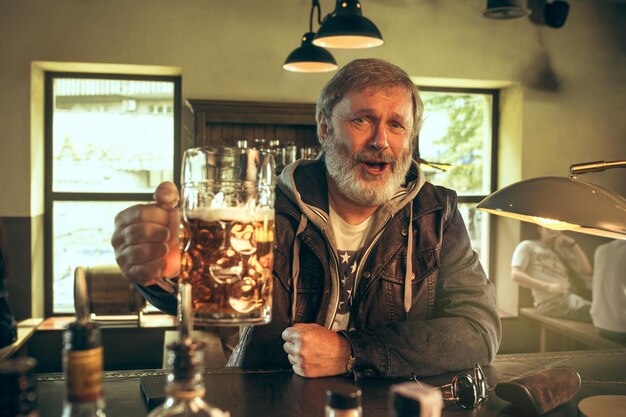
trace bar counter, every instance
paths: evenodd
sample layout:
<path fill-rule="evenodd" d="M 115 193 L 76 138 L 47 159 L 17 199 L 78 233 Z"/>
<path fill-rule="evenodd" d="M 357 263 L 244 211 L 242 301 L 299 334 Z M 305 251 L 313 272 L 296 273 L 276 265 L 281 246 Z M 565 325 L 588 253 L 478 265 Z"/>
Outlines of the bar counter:
<path fill-rule="evenodd" d="M 207 391 L 205 397 L 210 404 L 230 412 L 232 417 L 304 417 L 323 416 L 324 399 L 326 390 L 340 385 L 353 383 L 348 377 L 339 377 L 308 379 L 300 377 L 289 371 L 243 371 L 237 368 L 207 369 L 205 377 Z M 587 397 L 599 395 L 626 395 L 626 349 L 499 355 L 492 365 L 483 367 L 490 386 L 488 399 L 474 410 L 463 410 L 453 404 L 447 404 L 443 416 L 523 416 L 520 411 L 495 395 L 494 389 L 497 383 L 555 366 L 568 366 L 578 371 L 582 379 L 582 386 L 575 398 L 544 415 L 549 416 L 578 416 L 577 403 Z M 144 416 L 162 400 L 165 375 L 163 369 L 154 370 L 105 372 L 104 381 L 107 415 L 130 417 Z M 390 415 L 387 404 L 389 386 L 405 380 L 367 379 L 356 382 L 363 392 L 363 417 L 386 417 Z M 37 386 L 41 417 L 56 417 L 61 413 L 64 391 L 63 374 L 37 374 Z M 435 386 L 446 385 L 458 372 L 426 378 L 419 378 L 422 382 Z"/>

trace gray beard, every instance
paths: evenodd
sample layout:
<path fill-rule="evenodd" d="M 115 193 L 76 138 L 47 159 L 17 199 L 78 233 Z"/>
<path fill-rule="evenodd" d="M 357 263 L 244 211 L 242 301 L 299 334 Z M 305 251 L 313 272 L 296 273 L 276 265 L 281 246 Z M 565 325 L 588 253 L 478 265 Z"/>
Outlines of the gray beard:
<path fill-rule="evenodd" d="M 411 151 L 397 159 L 392 155 L 382 152 L 368 150 L 357 153 L 351 158 L 347 149 L 336 141 L 331 135 L 322 143 L 322 149 L 324 153 L 328 175 L 334 182 L 341 194 L 353 202 L 361 206 L 368 207 L 378 206 L 390 200 L 398 189 L 404 182 L 411 163 Z M 359 161 L 373 159 L 391 163 L 391 171 L 382 178 L 367 175 L 363 176 L 359 174 L 360 169 L 357 168 Z"/>

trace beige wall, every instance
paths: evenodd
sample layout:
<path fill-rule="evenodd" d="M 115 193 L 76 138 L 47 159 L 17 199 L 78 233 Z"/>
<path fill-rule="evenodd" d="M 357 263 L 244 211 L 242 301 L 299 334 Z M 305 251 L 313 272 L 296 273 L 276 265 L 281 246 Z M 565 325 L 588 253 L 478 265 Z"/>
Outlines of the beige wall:
<path fill-rule="evenodd" d="M 77 62 L 166 66 L 180 69 L 183 77 L 183 98 L 315 102 L 319 89 L 331 75 L 304 75 L 285 72 L 280 68 L 286 55 L 299 44 L 300 37 L 308 28 L 309 0 L 131 0 L 0 0 L 0 171 L 0 189 L 4 197 L 0 217 L 26 217 L 42 214 L 41 189 L 42 139 L 31 133 L 31 124 L 39 123 L 41 111 L 31 107 L 31 87 L 40 88 L 31 71 L 32 61 Z M 626 158 L 626 44 L 626 3 L 616 1 L 570 0 L 570 14 L 563 29 L 536 26 L 527 19 L 492 21 L 479 16 L 485 0 L 363 0 L 364 14 L 377 23 L 387 41 L 383 47 L 370 50 L 332 51 L 340 66 L 356 57 L 381 57 L 404 67 L 412 76 L 501 81 L 521 88 L 507 95 L 521 98 L 512 129 L 522 134 L 511 143 L 503 135 L 500 187 L 521 178 L 548 175 L 566 175 L 569 163 Z M 605 174 L 592 174 L 588 178 L 626 195 L 624 171 L 615 170 Z M 536 89 L 538 80 L 551 80 L 549 67 L 558 81 L 557 90 Z M 503 238 L 518 239 L 518 228 L 507 226 Z M 320 0 L 324 13 L 333 6 L 333 0 Z M 510 247 L 503 252 L 503 259 L 510 253 Z"/>

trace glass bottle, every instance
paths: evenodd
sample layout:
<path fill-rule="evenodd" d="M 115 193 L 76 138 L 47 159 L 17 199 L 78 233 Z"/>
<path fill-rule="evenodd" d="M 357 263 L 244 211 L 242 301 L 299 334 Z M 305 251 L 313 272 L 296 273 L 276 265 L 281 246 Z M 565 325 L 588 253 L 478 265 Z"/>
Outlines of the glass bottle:
<path fill-rule="evenodd" d="M 66 385 L 66 389 L 62 417 L 106 417 L 102 377 L 103 367 L 103 357 L 102 336 L 100 326 L 90 319 L 89 306 L 86 281 L 84 268 L 79 267 L 75 269 L 74 290 L 76 313 L 76 320 L 68 325 L 63 332 L 63 367 Z"/>
<path fill-rule="evenodd" d="M 283 163 L 285 166 L 290 164 L 294 162 L 298 159 L 298 148 L 293 142 L 289 142 L 285 144 L 284 149 Z"/>
<path fill-rule="evenodd" d="M 204 363 L 205 344 L 191 339 L 192 324 L 191 313 L 191 284 L 184 283 L 179 285 L 178 313 L 180 332 L 180 340 L 173 342 L 167 346 L 167 373 L 165 391 L 166 397 L 164 403 L 150 412 L 147 417 L 229 417 L 229 413 L 210 406 L 204 399 L 205 390 L 203 373 Z"/>
<path fill-rule="evenodd" d="M 168 370 L 165 389 L 166 398 L 163 404 L 151 412 L 147 417 L 226 417 L 230 415 L 210 406 L 203 398 L 205 393 L 204 380 L 202 373 L 205 343 L 188 340 L 178 341 L 168 345 L 167 362 Z"/>
<path fill-rule="evenodd" d="M 63 333 L 63 366 L 66 384 L 66 393 L 62 417 L 105 417 L 105 405 L 102 378 L 103 364 L 103 349 L 101 339 L 101 331 L 98 324 L 89 320 L 79 319 L 67 326 Z"/>
<path fill-rule="evenodd" d="M 342 387 L 338 388 L 335 388 L 326 392 L 326 396 L 325 417 L 362 417 L 361 396 L 362 398 L 361 390 L 356 387 Z"/>
<path fill-rule="evenodd" d="M 36 360 L 29 357 L 14 357 L 0 362 L 0 416 L 5 417 L 39 417 L 36 390 L 36 385 L 34 377 L 33 370 L 36 365 Z"/>

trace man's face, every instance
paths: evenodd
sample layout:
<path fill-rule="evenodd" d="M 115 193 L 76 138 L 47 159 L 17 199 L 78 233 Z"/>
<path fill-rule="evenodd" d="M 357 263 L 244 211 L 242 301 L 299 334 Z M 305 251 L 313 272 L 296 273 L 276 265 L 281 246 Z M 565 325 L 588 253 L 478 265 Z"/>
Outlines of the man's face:
<path fill-rule="evenodd" d="M 325 153 L 328 173 L 343 196 L 360 205 L 371 207 L 379 205 L 391 198 L 399 186 L 403 183 L 411 162 L 411 135 L 413 123 L 413 106 L 410 94 L 399 86 L 386 89 L 369 88 L 362 91 L 348 94 L 335 107 L 330 121 L 322 120 L 320 124 L 322 147 Z"/>

